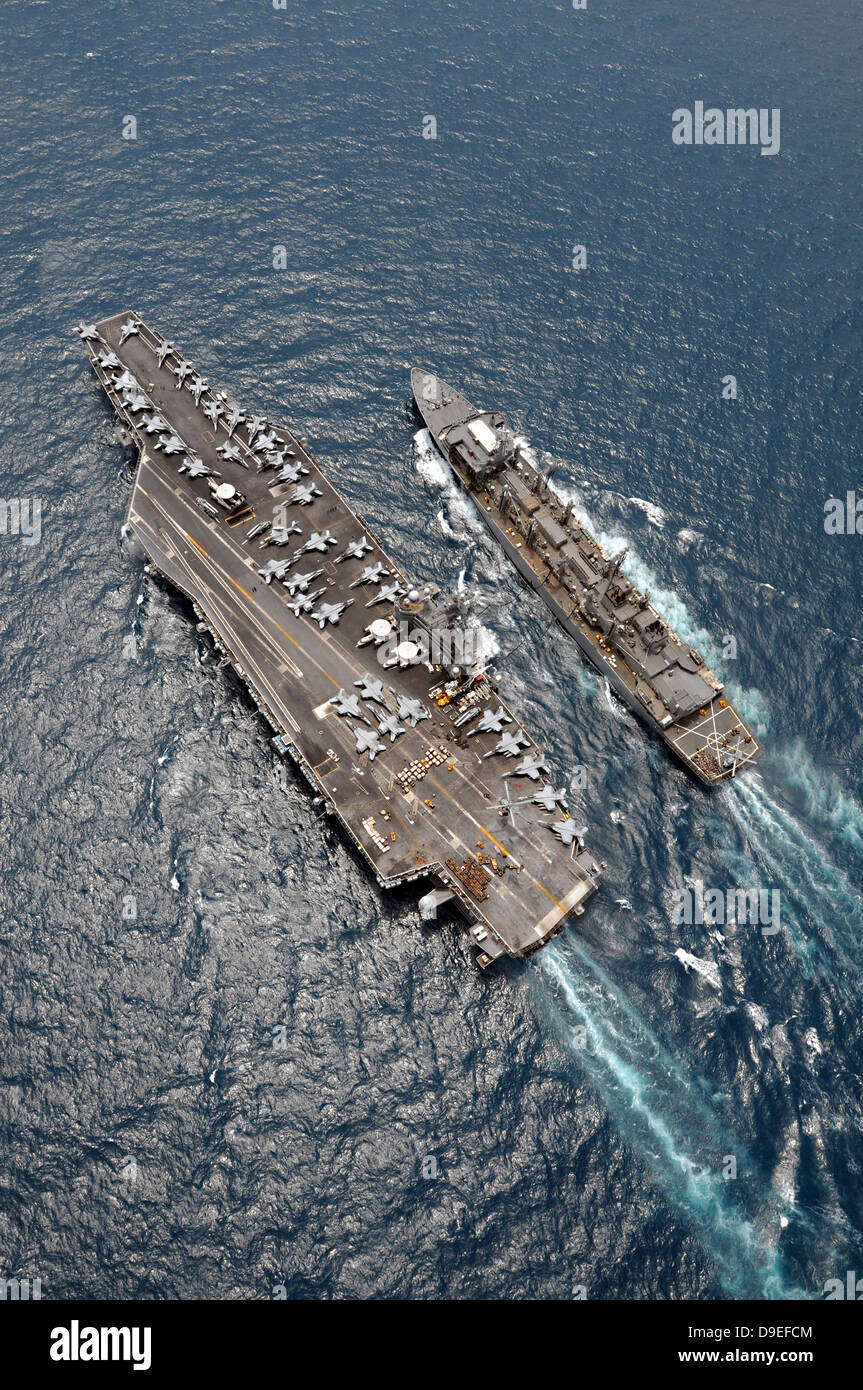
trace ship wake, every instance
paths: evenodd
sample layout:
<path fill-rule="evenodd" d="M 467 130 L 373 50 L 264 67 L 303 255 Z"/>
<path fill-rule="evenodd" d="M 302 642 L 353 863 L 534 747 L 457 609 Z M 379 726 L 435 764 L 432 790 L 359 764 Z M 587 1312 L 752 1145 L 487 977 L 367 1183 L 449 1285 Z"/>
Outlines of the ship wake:
<path fill-rule="evenodd" d="M 427 428 L 423 428 L 414 435 L 415 468 L 420 478 L 430 487 L 442 494 L 444 506 L 437 513 L 438 524 L 446 537 L 463 542 L 486 541 L 486 530 L 476 515 L 473 505 L 453 478 L 448 465 L 440 454 Z"/>
<path fill-rule="evenodd" d="M 551 483 L 552 490 L 562 502 L 572 509 L 608 555 L 627 550 L 624 572 L 640 591 L 649 592 L 652 603 L 668 626 L 685 642 L 696 649 L 713 671 L 720 672 L 725 664 L 723 655 L 710 634 L 697 623 L 677 593 L 664 587 L 652 569 L 642 560 L 629 537 L 619 532 L 607 532 L 593 520 L 577 488 L 556 480 Z M 723 677 L 728 694 L 748 724 L 761 739 L 768 730 L 768 703 L 758 689 L 747 689 Z M 657 515 L 651 519 L 658 526 L 666 518 L 657 505 L 635 498 L 625 499 L 645 509 L 652 508 Z"/>
<path fill-rule="evenodd" d="M 857 861 L 863 860 L 863 820 L 859 807 L 837 787 L 835 777 L 820 775 L 803 748 L 797 747 L 792 754 L 781 752 L 767 759 L 763 770 L 789 771 L 788 787 L 801 789 L 806 795 L 807 824 L 783 798 L 769 789 L 761 773 L 753 771 L 725 787 L 720 793 L 745 842 L 774 887 L 782 889 L 782 925 L 795 952 L 812 970 L 819 969 L 835 980 L 837 964 L 849 980 L 857 980 L 863 959 L 863 896 L 825 841 L 831 838 Z M 739 857 L 729 849 L 724 857 L 735 866 Z"/>
<path fill-rule="evenodd" d="M 541 963 L 552 991 L 557 1018 L 572 1052 L 623 1137 L 637 1151 L 656 1178 L 663 1193 L 696 1232 L 726 1293 L 731 1297 L 788 1298 L 804 1296 L 787 1280 L 778 1246 L 780 1233 L 791 1217 L 801 1219 L 794 1206 L 757 1173 L 756 1165 L 729 1133 L 727 1120 L 716 1113 L 705 1098 L 706 1086 L 684 1072 L 678 1057 L 671 1055 L 601 968 L 575 939 L 556 944 L 543 953 Z M 742 1177 L 733 1183 L 722 1177 L 723 1164 L 733 1151 Z"/>

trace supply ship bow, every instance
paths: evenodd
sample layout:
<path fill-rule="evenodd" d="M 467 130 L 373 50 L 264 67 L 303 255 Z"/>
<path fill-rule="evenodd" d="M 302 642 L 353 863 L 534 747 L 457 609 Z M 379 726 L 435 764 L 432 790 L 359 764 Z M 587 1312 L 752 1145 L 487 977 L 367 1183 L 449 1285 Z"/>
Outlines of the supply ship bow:
<path fill-rule="evenodd" d="M 759 752 L 759 743 L 723 694 L 724 687 L 696 651 L 673 632 L 650 602 L 623 574 L 626 551 L 610 557 L 551 486 L 551 470 L 538 471 L 509 432 L 501 413 L 479 411 L 460 393 L 429 371 L 412 369 L 411 382 L 416 405 L 434 441 L 463 487 L 474 498 L 485 524 L 524 577 L 624 703 L 652 730 L 702 783 L 713 784 L 733 778 Z"/>
<path fill-rule="evenodd" d="M 568 914 L 581 914 L 603 868 L 583 846 L 583 830 L 569 814 L 566 789 L 555 785 L 549 762 L 499 694 L 491 672 L 423 661 L 423 644 L 401 638 L 403 622 L 413 634 L 439 635 L 465 616 L 432 585 L 415 589 L 315 463 L 304 438 L 240 409 L 226 392 L 213 389 L 174 346 L 133 312 L 78 326 L 97 376 L 139 457 L 126 521 L 156 569 L 188 598 L 273 729 L 275 750 L 294 759 L 326 811 L 335 818 L 383 888 L 428 879 L 420 914 L 430 922 L 449 898 L 466 916 L 481 966 L 503 955 L 529 957 L 561 931 Z"/>

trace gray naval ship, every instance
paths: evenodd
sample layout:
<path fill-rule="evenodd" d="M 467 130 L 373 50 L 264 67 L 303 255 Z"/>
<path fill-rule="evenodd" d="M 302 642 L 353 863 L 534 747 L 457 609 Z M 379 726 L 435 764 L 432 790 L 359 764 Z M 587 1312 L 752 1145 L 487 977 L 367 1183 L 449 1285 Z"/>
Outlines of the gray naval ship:
<path fill-rule="evenodd" d="M 522 451 L 500 413 L 478 411 L 463 395 L 428 371 L 412 369 L 411 384 L 417 408 L 432 437 L 459 482 L 474 499 L 485 524 L 532 587 L 619 697 L 704 784 L 715 784 L 734 777 L 760 751 L 758 742 L 723 694 L 723 686 L 696 651 L 673 632 L 650 602 L 649 594 L 640 592 L 623 574 L 626 551 L 608 556 L 570 508 L 551 488 L 551 468 L 539 472 Z"/>
<path fill-rule="evenodd" d="M 555 785 L 548 761 L 499 693 L 493 671 L 429 657 L 451 653 L 453 625 L 468 621 L 458 602 L 444 600 L 435 586 L 413 587 L 318 467 L 303 437 L 242 409 L 195 370 L 178 349 L 133 312 L 78 326 L 99 381 L 139 456 L 126 521 L 156 570 L 187 597 L 270 725 L 276 751 L 295 760 L 326 812 L 333 816 L 383 888 L 427 879 L 420 915 L 429 922 L 450 898 L 466 918 L 483 968 L 500 956 L 529 957 L 560 933 L 569 914 L 581 914 L 604 869 L 583 846 L 584 829 L 569 814 L 566 789 Z"/>

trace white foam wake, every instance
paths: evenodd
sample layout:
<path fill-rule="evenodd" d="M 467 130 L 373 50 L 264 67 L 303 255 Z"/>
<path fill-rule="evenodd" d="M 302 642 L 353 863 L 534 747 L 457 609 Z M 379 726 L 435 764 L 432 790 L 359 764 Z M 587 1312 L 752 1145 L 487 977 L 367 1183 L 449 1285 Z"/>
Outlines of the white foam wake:
<path fill-rule="evenodd" d="M 577 488 L 555 479 L 550 486 L 562 502 L 566 503 L 608 554 L 614 554 L 626 548 L 628 552 L 624 568 L 626 574 L 640 590 L 649 592 L 654 606 L 672 630 L 686 643 L 697 649 L 713 670 L 723 675 L 727 691 L 747 722 L 761 738 L 767 733 L 769 722 L 769 707 L 760 690 L 744 688 L 728 676 L 725 659 L 712 636 L 693 619 L 685 604 L 675 592 L 664 587 L 653 570 L 643 561 L 628 536 L 619 532 L 608 532 L 596 523 L 585 505 L 583 497 Z M 656 508 L 656 517 L 648 517 L 657 525 L 664 524 L 665 514 L 656 505 L 642 499 L 630 498 L 626 500 L 645 509 Z M 680 532 L 681 536 L 697 539 L 697 532 Z"/>
<path fill-rule="evenodd" d="M 756 1178 L 757 1167 L 728 1132 L 726 1121 L 705 1102 L 705 1087 L 686 1075 L 678 1057 L 671 1055 L 577 940 L 570 938 L 565 947 L 556 942 L 540 959 L 559 1006 L 562 1023 L 572 1020 L 579 1029 L 568 1028 L 570 1047 L 624 1138 L 638 1150 L 665 1194 L 693 1225 L 726 1291 L 733 1297 L 777 1298 L 800 1296 L 786 1282 L 777 1243 L 795 1208 L 779 1201 L 769 1182 Z M 722 1177 L 724 1156 L 734 1152 L 739 1170 L 747 1174 L 747 1197 L 759 1216 L 752 1218 L 739 1202 L 740 1186 Z"/>
<path fill-rule="evenodd" d="M 863 953 L 863 899 L 856 884 L 835 861 L 828 849 L 796 815 L 767 788 L 760 773 L 753 770 L 728 785 L 722 792 L 726 804 L 748 846 L 768 872 L 772 886 L 782 890 L 782 924 L 791 945 L 812 970 L 817 960 L 833 979 L 836 961 L 848 972 L 848 980 L 856 982 Z M 853 801 L 841 811 L 842 825 L 849 826 Z M 729 848 L 724 853 L 729 862 L 734 862 L 733 852 Z M 836 805 L 831 799 L 828 808 Z"/>
<path fill-rule="evenodd" d="M 719 967 L 715 962 L 703 960 L 679 947 L 674 953 L 687 973 L 691 970 L 707 980 L 716 990 L 721 988 Z"/>
<path fill-rule="evenodd" d="M 650 523 L 660 529 L 664 527 L 666 515 L 662 508 L 651 501 L 636 497 L 630 497 L 625 499 L 632 505 L 643 511 Z"/>
<path fill-rule="evenodd" d="M 448 466 L 435 445 L 428 430 L 423 428 L 414 435 L 415 469 L 425 483 L 442 493 L 444 506 L 438 510 L 437 519 L 443 533 L 450 538 L 469 543 L 477 538 L 486 539 L 486 530 L 476 515 L 473 505 L 454 480 Z"/>
<path fill-rule="evenodd" d="M 843 788 L 837 775 L 815 766 L 803 743 L 798 741 L 791 747 L 776 754 L 781 771 L 790 786 L 801 794 L 807 816 L 835 835 L 858 856 L 863 857 L 863 809 Z"/>

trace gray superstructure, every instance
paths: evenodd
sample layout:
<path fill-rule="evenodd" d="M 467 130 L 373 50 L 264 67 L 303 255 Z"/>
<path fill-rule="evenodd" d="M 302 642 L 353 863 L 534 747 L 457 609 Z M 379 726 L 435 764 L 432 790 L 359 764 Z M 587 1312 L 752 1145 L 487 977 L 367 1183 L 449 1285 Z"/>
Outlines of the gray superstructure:
<path fill-rule="evenodd" d="M 723 686 L 696 651 L 673 632 L 650 602 L 626 577 L 622 569 L 626 552 L 609 557 L 551 485 L 551 471 L 538 472 L 507 429 L 501 413 L 479 411 L 460 393 L 428 371 L 412 369 L 411 382 L 415 401 L 430 434 L 462 486 L 472 495 L 487 526 L 524 577 L 624 703 L 665 741 L 670 750 L 703 782 L 710 784 L 730 779 L 759 752 L 758 742 L 723 695 Z"/>
<path fill-rule="evenodd" d="M 415 589 L 317 466 L 303 438 L 246 412 L 191 367 L 176 348 L 133 312 L 78 327 L 100 382 L 139 455 L 126 522 L 158 571 L 188 597 L 272 727 L 276 751 L 294 759 L 328 812 L 336 818 L 382 887 L 428 880 L 420 911 L 427 921 L 451 897 L 467 919 L 483 967 L 501 955 L 529 956 L 548 942 L 595 891 L 602 867 L 582 845 L 583 828 L 568 813 L 567 796 L 540 750 L 498 692 L 493 672 L 428 658 L 464 613 L 431 585 Z"/>

